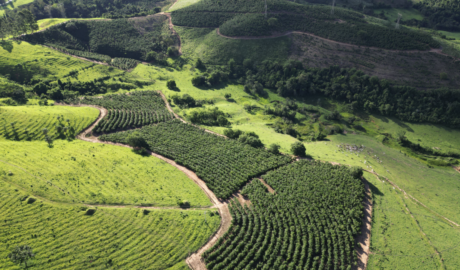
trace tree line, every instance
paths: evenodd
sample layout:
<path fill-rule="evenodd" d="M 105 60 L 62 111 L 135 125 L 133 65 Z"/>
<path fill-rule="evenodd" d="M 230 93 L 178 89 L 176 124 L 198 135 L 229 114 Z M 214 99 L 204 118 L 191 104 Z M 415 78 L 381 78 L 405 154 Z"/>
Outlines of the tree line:
<path fill-rule="evenodd" d="M 16 13 L 8 13 L 1 17 L 0 18 L 0 38 L 3 40 L 8 37 L 13 36 L 19 36 L 25 34 L 32 33 L 39 29 L 39 28 L 34 15 L 27 9 L 24 9 Z"/>

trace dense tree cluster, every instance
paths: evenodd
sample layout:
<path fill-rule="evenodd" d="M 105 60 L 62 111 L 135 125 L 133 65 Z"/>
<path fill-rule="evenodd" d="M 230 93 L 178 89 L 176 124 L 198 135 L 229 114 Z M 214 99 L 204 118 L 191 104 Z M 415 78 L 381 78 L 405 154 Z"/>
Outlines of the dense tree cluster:
<path fill-rule="evenodd" d="M 127 60 L 126 58 L 145 60 L 150 57 L 149 53 L 155 52 L 156 56 L 154 58 L 158 59 L 167 54 L 168 47 L 175 44 L 176 39 L 169 30 L 166 33 L 163 26 L 167 23 L 167 16 L 149 16 L 143 18 L 125 19 L 121 19 L 106 21 L 99 20 L 91 21 L 71 21 L 64 24 L 60 24 L 49 28 L 44 31 L 22 37 L 22 39 L 33 44 L 36 43 L 73 50 L 83 51 L 100 54 L 114 58 L 117 57 L 111 64 L 124 69 L 128 69 L 133 67 L 138 63 L 133 60 Z M 98 60 L 108 60 L 100 55 Z"/>
<path fill-rule="evenodd" d="M 18 36 L 24 34 L 31 33 L 39 29 L 38 25 L 34 16 L 29 10 L 24 9 L 19 12 L 15 13 L 9 13 L 8 15 L 0 17 L 0 37 L 2 40 L 6 37 L 11 36 Z"/>
<path fill-rule="evenodd" d="M 320 94 L 341 101 L 348 103 L 351 109 L 361 109 L 371 112 L 379 113 L 383 115 L 394 116 L 402 120 L 412 122 L 427 122 L 444 124 L 454 127 L 460 127 L 460 93 L 455 91 L 442 89 L 427 91 L 418 91 L 412 87 L 391 85 L 388 81 L 366 75 L 361 71 L 354 69 L 346 69 L 333 66 L 324 69 L 314 68 L 304 68 L 300 62 L 291 61 L 283 65 L 276 62 L 266 61 L 247 69 L 242 65 L 236 65 L 229 63 L 228 69 L 232 78 L 237 79 L 240 83 L 248 80 L 260 82 L 264 87 L 272 89 L 284 97 L 303 97 Z M 267 111 L 275 113 L 273 108 Z M 334 114 L 327 117 L 335 118 Z"/>
<path fill-rule="evenodd" d="M 81 99 L 65 100 L 73 104 L 83 104 L 96 105 L 108 109 L 108 114 L 97 125 L 94 130 L 95 133 L 103 133 L 112 132 L 116 130 L 137 127 L 170 120 L 174 118 L 173 114 L 167 109 L 165 103 L 159 93 L 155 91 L 139 91 L 137 92 L 130 92 L 129 95 L 123 94 L 118 94 L 108 95 L 101 97 L 85 97 Z"/>
<path fill-rule="evenodd" d="M 38 19 L 51 18 L 95 18 L 99 17 L 110 18 L 123 18 L 141 16 L 158 13 L 161 9 L 160 7 L 164 5 L 165 0 L 87 0 L 83 1 L 75 0 L 39 0 L 23 6 L 32 12 Z"/>
<path fill-rule="evenodd" d="M 226 199 L 243 187 L 248 180 L 260 174 L 288 163 L 291 161 L 291 158 L 279 155 L 274 155 L 262 149 L 255 148 L 237 141 L 224 138 L 207 132 L 201 129 L 188 124 L 183 123 L 177 119 L 173 121 L 165 122 L 155 125 L 145 126 L 138 130 L 148 144 L 150 150 L 163 156 L 173 159 L 178 163 L 196 172 L 199 177 L 204 180 L 209 188 L 215 193 L 218 198 Z M 101 140 L 125 143 L 127 138 L 132 131 L 126 131 L 100 136 Z"/>
<path fill-rule="evenodd" d="M 260 148 L 264 147 L 264 145 L 259 138 L 259 136 L 254 132 L 244 132 L 238 129 L 234 130 L 230 128 L 231 129 L 228 129 L 224 130 L 224 135 L 232 139 L 236 139 L 240 142 L 247 144 L 253 147 Z M 271 151 L 269 152 L 276 154 L 280 153 L 279 152 L 279 147 L 277 150 Z"/>
<path fill-rule="evenodd" d="M 272 195 L 259 180 L 255 179 L 243 189 L 242 193 L 250 198 L 251 206 L 243 206 L 236 200 L 231 201 L 230 206 L 232 217 L 232 225 L 228 231 L 212 248 L 205 252 L 203 256 L 209 270 L 236 269 L 350 269 L 356 258 L 354 250 L 354 236 L 359 232 L 363 213 L 364 184 L 358 179 L 354 178 L 348 168 L 319 162 L 299 161 L 268 173 L 261 178 L 277 192 Z"/>
<path fill-rule="evenodd" d="M 188 116 L 188 118 L 192 123 L 196 124 L 200 124 L 210 126 L 229 126 L 230 124 L 229 120 L 227 119 L 228 115 L 223 112 L 216 107 L 215 108 L 196 110 L 192 111 Z"/>
<path fill-rule="evenodd" d="M 422 27 L 428 27 L 437 29 L 441 30 L 452 31 L 460 31 L 460 0 L 448 0 L 438 1 L 428 0 L 424 0 L 415 4 L 414 7 L 421 12 L 424 17 L 424 19 L 420 21 L 414 19 L 406 21 L 405 23 Z"/>

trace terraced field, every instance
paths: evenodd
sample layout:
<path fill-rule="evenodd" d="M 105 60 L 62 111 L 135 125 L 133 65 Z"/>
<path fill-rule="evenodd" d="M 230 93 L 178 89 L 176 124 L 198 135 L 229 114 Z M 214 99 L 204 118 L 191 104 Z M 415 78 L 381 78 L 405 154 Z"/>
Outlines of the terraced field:
<path fill-rule="evenodd" d="M 46 128 L 48 131 L 47 135 L 54 139 L 59 138 L 68 138 L 72 139 L 77 134 L 92 123 L 98 117 L 99 113 L 98 109 L 87 107 L 73 107 L 51 106 L 0 106 L 0 138 L 14 140 L 43 140 L 46 136 L 42 130 Z"/>
<path fill-rule="evenodd" d="M 144 211 L 140 209 L 98 208 L 93 214 L 89 214 L 84 205 L 64 205 L 45 202 L 39 199 L 33 202 L 27 195 L 31 194 L 24 192 L 0 180 L 0 213 L 1 219 L 0 242 L 0 263 L 1 269 L 22 269 L 18 265 L 14 265 L 7 257 L 11 249 L 20 244 L 26 244 L 33 248 L 35 259 L 29 263 L 31 269 L 176 269 L 187 269 L 184 260 L 188 253 L 195 250 L 205 243 L 210 235 L 219 227 L 220 219 L 215 210 L 206 212 L 194 210 L 156 210 Z"/>
<path fill-rule="evenodd" d="M 33 194 L 54 201 L 70 203 L 133 205 L 164 206 L 170 206 L 179 207 L 179 203 L 188 202 L 191 207 L 204 207 L 212 205 L 210 201 L 199 187 L 183 173 L 165 162 L 153 157 L 146 157 L 135 154 L 129 148 L 100 144 L 94 144 L 78 140 L 70 142 L 62 140 L 54 141 L 54 148 L 49 148 L 45 143 L 0 141 L 0 169 L 2 180 L 12 184 Z M 11 170 L 12 176 L 6 176 Z"/>

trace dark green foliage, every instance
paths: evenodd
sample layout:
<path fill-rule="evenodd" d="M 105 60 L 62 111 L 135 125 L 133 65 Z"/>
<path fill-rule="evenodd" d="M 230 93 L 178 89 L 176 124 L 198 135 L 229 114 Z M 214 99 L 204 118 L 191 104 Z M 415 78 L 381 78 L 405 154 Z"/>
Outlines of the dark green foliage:
<path fill-rule="evenodd" d="M 294 155 L 304 157 L 302 156 L 306 156 L 306 149 L 303 143 L 299 142 L 296 142 L 291 145 L 291 151 Z"/>
<path fill-rule="evenodd" d="M 166 1 L 162 0 L 87 0 L 83 1 L 75 0 L 45 0 L 41 1 L 35 1 L 30 4 L 24 5 L 25 8 L 33 11 L 34 15 L 39 19 L 48 18 L 96 18 L 100 17 L 111 18 L 121 18 L 143 16 L 160 12 L 162 6 L 164 6 Z"/>
<path fill-rule="evenodd" d="M 105 133 L 115 131 L 119 129 L 124 129 L 142 126 L 169 120 L 174 118 L 173 114 L 169 112 L 160 94 L 154 91 L 140 91 L 138 92 L 130 92 L 129 95 L 123 94 L 116 94 L 103 96 L 102 98 L 85 97 L 82 99 L 75 99 L 65 100 L 67 103 L 95 105 L 108 109 L 108 114 L 97 125 L 94 130 L 95 133 Z"/>
<path fill-rule="evenodd" d="M 191 96 L 187 94 L 180 96 L 176 94 L 172 96 L 171 97 L 171 98 L 175 104 L 181 108 L 187 108 L 200 107 L 204 105 L 205 104 L 213 104 L 215 103 L 211 100 L 196 100 Z"/>
<path fill-rule="evenodd" d="M 206 82 L 206 78 L 204 76 L 200 75 L 197 75 L 193 77 L 191 81 L 193 86 L 197 87 L 204 86 Z"/>
<path fill-rule="evenodd" d="M 363 169 L 361 167 L 355 166 L 350 168 L 350 172 L 353 177 L 357 179 L 361 178 L 363 175 Z"/>
<path fill-rule="evenodd" d="M 99 61 L 110 62 L 107 57 L 117 58 L 110 64 L 125 69 L 134 68 L 138 61 L 125 59 L 130 58 L 140 60 L 145 60 L 152 51 L 164 54 L 167 52 L 168 46 L 174 43 L 175 39 L 170 32 L 164 32 L 163 27 L 167 20 L 166 16 L 157 15 L 140 18 L 111 20 L 107 21 L 98 20 L 92 21 L 72 21 L 51 27 L 42 32 L 39 32 L 32 35 L 23 36 L 22 39 L 31 43 L 45 44 L 54 47 L 62 48 L 71 54 L 75 54 L 75 51 L 86 51 L 86 54 L 80 52 L 79 56 L 92 58 Z M 149 58 L 152 62 L 152 53 Z"/>
<path fill-rule="evenodd" d="M 267 1 L 269 14 L 266 20 L 264 13 L 264 1 L 232 1 L 228 0 L 218 1 L 205 0 L 185 8 L 172 12 L 172 20 L 174 24 L 193 27 L 219 27 L 220 33 L 227 36 L 268 36 L 274 33 L 293 31 L 301 31 L 311 33 L 326 38 L 342 42 L 359 45 L 402 50 L 425 50 L 439 47 L 439 43 L 432 39 L 429 35 L 406 29 L 397 30 L 369 23 L 364 20 L 363 15 L 357 12 L 340 8 L 335 9 L 334 15 L 330 15 L 330 7 L 315 5 L 301 5 L 286 1 L 275 0 Z"/>
<path fill-rule="evenodd" d="M 141 148 L 148 147 L 148 145 L 145 140 L 139 132 L 133 132 L 127 137 L 127 141 L 126 139 L 128 145 L 134 148 Z"/>
<path fill-rule="evenodd" d="M 244 133 L 240 130 L 226 129 L 224 131 L 224 135 L 229 138 L 234 139 L 240 138 L 239 137 L 240 135 Z"/>
<path fill-rule="evenodd" d="M 209 188 L 215 193 L 217 197 L 225 199 L 229 197 L 247 183 L 249 179 L 269 170 L 276 168 L 291 161 L 290 157 L 280 156 L 276 156 L 262 149 L 258 149 L 241 143 L 208 133 L 203 130 L 188 124 L 187 125 L 177 120 L 144 127 L 138 130 L 147 142 L 151 151 L 172 159 L 178 163 L 196 172 L 199 177 L 204 180 Z M 127 131 L 100 136 L 101 140 L 126 143 L 126 139 L 132 131 Z"/>
<path fill-rule="evenodd" d="M 4 16 L 0 16 L 0 37 L 3 43 L 3 38 L 10 36 L 19 36 L 24 34 L 31 33 L 39 29 L 39 28 L 34 15 L 30 11 L 26 9 L 21 10 L 16 12 L 9 12 Z"/>
<path fill-rule="evenodd" d="M 271 194 L 259 180 L 255 179 L 243 189 L 242 193 L 251 200 L 251 207 L 243 206 L 236 200 L 230 201 L 230 211 L 232 215 L 232 225 L 226 234 L 210 249 L 203 254 L 208 270 L 235 269 L 347 269 L 357 260 L 354 249 L 355 242 L 354 237 L 359 231 L 363 214 L 364 185 L 361 181 L 353 178 L 346 167 L 334 166 L 328 163 L 299 161 L 270 172 L 261 177 L 276 191 L 276 195 Z"/>
<path fill-rule="evenodd" d="M 404 25 L 405 24 L 422 27 L 428 27 L 433 28 L 438 30 L 453 31 L 460 31 L 460 16 L 457 14 L 460 14 L 460 0 L 448 0 L 440 1 L 428 0 L 424 0 L 415 4 L 414 8 L 420 11 L 425 18 L 421 21 L 413 19 L 409 21 L 403 21 Z"/>
<path fill-rule="evenodd" d="M 263 148 L 264 146 L 264 145 L 260 140 L 258 136 L 254 132 L 250 132 L 248 133 L 244 133 L 238 137 L 238 141 L 242 143 L 247 144 L 253 147 L 258 148 Z"/>
<path fill-rule="evenodd" d="M 35 256 L 35 255 L 32 251 L 31 247 L 27 245 L 23 245 L 21 246 L 16 246 L 14 250 L 9 254 L 8 253 L 8 258 L 13 262 L 17 264 L 22 264 L 23 262 L 27 268 L 27 261 Z"/>
<path fill-rule="evenodd" d="M 167 84 L 168 89 L 169 89 L 173 90 L 177 88 L 175 80 L 169 80 L 168 79 Z"/>
<path fill-rule="evenodd" d="M 216 107 L 211 109 L 201 110 L 192 111 L 188 117 L 191 122 L 195 124 L 199 124 L 211 126 L 229 126 L 230 122 L 228 121 L 227 116 L 223 111 L 221 111 Z"/>
<path fill-rule="evenodd" d="M 10 97 L 11 98 L 17 102 L 22 103 L 26 101 L 27 101 L 25 94 L 24 88 L 23 86 L 8 80 L 1 80 L 0 83 L 0 98 Z"/>
<path fill-rule="evenodd" d="M 268 151 L 274 154 L 278 154 L 280 153 L 279 148 L 280 150 L 280 145 L 276 144 L 272 144 L 268 147 L 267 151 Z"/>
<path fill-rule="evenodd" d="M 436 90 L 418 91 L 412 87 L 391 85 L 388 81 L 366 75 L 361 71 L 354 69 L 346 69 L 333 66 L 324 69 L 310 68 L 304 68 L 300 62 L 288 62 L 283 65 L 276 62 L 265 61 L 251 69 L 251 75 L 247 75 L 248 70 L 239 65 L 235 73 L 236 77 L 240 77 L 239 82 L 251 80 L 260 82 L 264 87 L 274 89 L 283 97 L 306 97 L 313 94 L 319 94 L 348 103 L 355 109 L 361 109 L 371 112 L 379 113 L 383 115 L 394 116 L 404 121 L 415 122 L 427 122 L 443 124 L 454 127 L 460 127 L 460 92 L 443 89 Z M 330 115 L 336 119 L 341 118 L 337 113 Z M 266 111 L 276 113 L 273 108 Z"/>

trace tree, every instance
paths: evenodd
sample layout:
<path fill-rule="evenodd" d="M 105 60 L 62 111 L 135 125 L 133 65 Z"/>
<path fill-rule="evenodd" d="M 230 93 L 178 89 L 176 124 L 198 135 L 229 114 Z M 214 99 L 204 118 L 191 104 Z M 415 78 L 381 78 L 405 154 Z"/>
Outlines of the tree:
<path fill-rule="evenodd" d="M 406 141 L 406 135 L 405 137 L 406 132 L 403 130 L 401 130 L 396 133 L 396 138 L 399 143 L 404 143 L 402 142 Z"/>
<path fill-rule="evenodd" d="M 205 83 L 205 78 L 203 76 L 199 75 L 198 75 L 192 78 L 192 85 L 196 87 L 203 86 Z"/>
<path fill-rule="evenodd" d="M 225 99 L 227 100 L 231 98 L 231 94 L 227 93 L 225 94 L 224 95 Z"/>
<path fill-rule="evenodd" d="M 260 140 L 257 135 L 255 136 L 254 137 L 252 133 L 244 133 L 243 135 L 239 136 L 238 141 L 242 143 L 244 143 L 256 148 L 260 148 L 264 147 L 264 145 Z"/>
<path fill-rule="evenodd" d="M 148 144 L 139 132 L 134 132 L 128 136 L 127 141 L 128 145 L 129 145 L 134 148 L 140 149 L 141 148 L 148 147 Z"/>
<path fill-rule="evenodd" d="M 146 57 L 146 61 L 153 62 L 158 60 L 158 54 L 154 51 L 149 51 L 151 52 L 147 53 Z"/>
<path fill-rule="evenodd" d="M 280 150 L 280 145 L 276 144 L 271 144 L 268 148 L 267 150 L 272 153 L 274 154 L 278 154 L 280 153 L 279 148 Z"/>
<path fill-rule="evenodd" d="M 350 168 L 350 173 L 351 173 L 353 177 L 358 179 L 362 177 L 363 175 L 363 169 L 361 167 L 355 166 Z"/>
<path fill-rule="evenodd" d="M 224 135 L 229 138 L 233 139 L 237 139 L 243 132 L 240 130 L 239 130 L 228 129 L 224 130 Z"/>
<path fill-rule="evenodd" d="M 300 142 L 296 142 L 291 145 L 291 151 L 294 155 L 299 156 L 306 156 L 306 149 L 304 145 Z"/>
<path fill-rule="evenodd" d="M 49 129 L 45 128 L 43 129 L 42 130 L 43 134 L 46 135 L 48 134 L 48 130 Z"/>
<path fill-rule="evenodd" d="M 195 63 L 195 67 L 201 70 L 204 70 L 206 68 L 204 64 L 200 58 L 198 58 Z"/>
<path fill-rule="evenodd" d="M 167 85 L 168 89 L 172 90 L 176 89 L 176 84 L 175 80 L 171 80 L 173 79 L 167 81 Z"/>
<path fill-rule="evenodd" d="M 24 263 L 27 269 L 27 260 L 28 260 L 34 257 L 35 255 L 32 251 L 31 247 L 27 245 L 23 245 L 21 246 L 16 246 L 14 250 L 9 254 L 8 253 L 8 257 L 12 262 L 20 265 L 20 264 Z"/>

